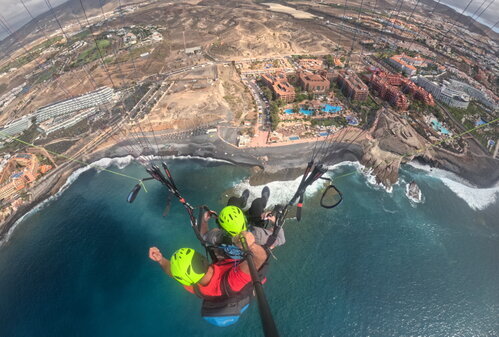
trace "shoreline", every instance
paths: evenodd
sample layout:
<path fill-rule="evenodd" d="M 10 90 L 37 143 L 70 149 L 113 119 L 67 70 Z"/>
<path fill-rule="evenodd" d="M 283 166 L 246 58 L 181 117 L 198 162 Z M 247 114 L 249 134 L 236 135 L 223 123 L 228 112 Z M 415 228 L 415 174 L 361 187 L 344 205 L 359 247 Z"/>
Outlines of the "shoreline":
<path fill-rule="evenodd" d="M 202 134 L 185 140 L 169 143 L 170 149 L 153 154 L 145 153 L 139 154 L 143 156 L 154 156 L 206 160 L 212 160 L 250 167 L 251 171 L 249 179 L 250 185 L 261 185 L 274 181 L 293 180 L 302 175 L 316 142 L 291 144 L 282 146 L 255 148 L 236 148 L 225 143 L 219 139 L 212 139 Z M 19 208 L 12 217 L 3 223 L 0 228 L 0 245 L 8 241 L 11 233 L 20 221 L 32 211 L 37 211 L 47 202 L 61 194 L 73 182 L 69 180 L 80 168 L 83 172 L 94 167 L 99 160 L 108 159 L 111 163 L 119 158 L 130 156 L 123 142 L 106 149 L 95 152 L 86 158 L 87 165 L 72 162 L 61 165 L 49 176 L 34 188 L 39 190 L 33 200 Z M 451 158 L 443 156 L 443 161 L 426 159 L 421 157 L 416 157 L 412 161 L 438 168 L 451 172 L 478 188 L 486 188 L 493 187 L 499 180 L 499 169 L 493 174 L 484 174 L 484 171 L 490 169 L 489 165 L 482 165 L 477 173 L 460 161 L 461 166 L 457 166 L 455 161 L 459 161 L 459 158 Z M 328 164 L 333 165 L 343 162 L 357 162 L 362 163 L 363 149 L 360 145 L 339 144 L 333 154 L 328 155 Z M 134 160 L 138 156 L 132 156 L 129 161 Z"/>

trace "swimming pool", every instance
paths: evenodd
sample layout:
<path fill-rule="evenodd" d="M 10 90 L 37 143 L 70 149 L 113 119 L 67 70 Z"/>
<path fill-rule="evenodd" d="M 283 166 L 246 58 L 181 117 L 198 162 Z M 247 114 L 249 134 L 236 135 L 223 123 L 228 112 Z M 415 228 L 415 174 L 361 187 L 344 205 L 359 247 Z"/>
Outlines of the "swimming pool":
<path fill-rule="evenodd" d="M 486 124 L 488 123 L 481 118 L 475 122 L 475 126 L 479 126 L 485 124 Z"/>
<path fill-rule="evenodd" d="M 442 126 L 441 122 L 438 121 L 438 120 L 432 119 L 434 120 L 431 120 L 432 127 L 437 131 L 445 135 L 449 135 L 450 133 L 446 128 Z"/>
<path fill-rule="evenodd" d="M 288 140 L 295 141 L 293 140 L 298 140 L 301 138 L 297 136 L 293 136 L 288 138 L 290 139 Z"/>
<path fill-rule="evenodd" d="M 300 107 L 299 112 L 302 114 L 309 116 L 313 114 L 313 110 L 308 110 L 301 108 Z"/>
<path fill-rule="evenodd" d="M 322 108 L 322 111 L 329 113 L 336 113 L 342 110 L 342 107 L 340 106 L 334 106 L 327 104 Z"/>
<path fill-rule="evenodd" d="M 301 108 L 299 109 L 299 113 L 303 114 L 308 116 L 313 115 L 314 110 L 308 110 Z M 294 109 L 293 109 L 289 108 L 291 109 L 285 109 L 284 112 L 286 114 L 292 114 L 294 113 Z"/>

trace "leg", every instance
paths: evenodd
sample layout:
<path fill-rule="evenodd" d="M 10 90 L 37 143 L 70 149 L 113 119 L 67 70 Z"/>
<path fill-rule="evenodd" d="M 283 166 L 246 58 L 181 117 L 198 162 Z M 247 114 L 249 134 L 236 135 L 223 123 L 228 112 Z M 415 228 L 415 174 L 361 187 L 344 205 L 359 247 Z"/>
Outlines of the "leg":
<path fill-rule="evenodd" d="M 248 211 L 248 219 L 251 224 L 255 226 L 262 227 L 266 224 L 265 223 L 261 218 L 261 216 L 265 209 L 267 202 L 267 200 L 263 198 L 258 198 L 254 200 L 253 201 L 249 210 Z"/>
<path fill-rule="evenodd" d="M 227 206 L 234 206 L 238 207 L 242 209 L 245 207 L 246 207 L 247 200 L 249 196 L 249 190 L 245 189 L 247 190 L 244 190 L 241 196 L 242 197 L 233 197 L 235 196 L 230 197 L 227 203 Z"/>
<path fill-rule="evenodd" d="M 269 198 L 270 192 L 269 188 L 266 185 L 261 192 L 261 197 L 254 200 L 253 201 L 249 210 L 248 211 L 248 219 L 250 223 L 255 226 L 261 227 L 265 227 L 266 221 L 262 220 L 261 217 L 262 213 L 264 212 Z"/>

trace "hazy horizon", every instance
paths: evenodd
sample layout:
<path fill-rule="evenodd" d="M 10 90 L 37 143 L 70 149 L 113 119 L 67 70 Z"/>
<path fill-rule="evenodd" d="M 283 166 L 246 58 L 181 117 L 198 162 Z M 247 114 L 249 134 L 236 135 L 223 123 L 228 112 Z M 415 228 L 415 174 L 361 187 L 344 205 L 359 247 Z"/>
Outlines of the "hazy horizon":
<path fill-rule="evenodd" d="M 11 31 L 16 31 L 22 27 L 30 21 L 30 17 L 20 0 L 0 0 L 0 5 L 3 9 L 2 13 L 3 19 L 7 21 L 7 24 Z M 493 26 L 499 18 L 499 3 L 495 3 L 495 0 L 490 0 L 477 1 L 473 0 L 469 7 L 463 15 L 471 16 L 481 6 L 480 10 L 476 13 L 475 17 L 490 4 L 491 1 L 493 2 L 481 16 L 477 21 L 489 27 Z M 43 0 L 23 0 L 26 6 L 34 17 L 36 17 L 48 11 L 47 6 Z M 457 0 L 456 3 L 450 3 L 440 2 L 443 4 L 459 12 L 459 14 L 466 5 L 470 2 L 467 0 Z M 48 0 L 52 7 L 56 7 L 70 0 Z M 7 32 L 4 28 L 0 26 L 0 39 L 2 40 L 8 36 Z M 493 30 L 499 33 L 499 27 L 496 26 Z"/>

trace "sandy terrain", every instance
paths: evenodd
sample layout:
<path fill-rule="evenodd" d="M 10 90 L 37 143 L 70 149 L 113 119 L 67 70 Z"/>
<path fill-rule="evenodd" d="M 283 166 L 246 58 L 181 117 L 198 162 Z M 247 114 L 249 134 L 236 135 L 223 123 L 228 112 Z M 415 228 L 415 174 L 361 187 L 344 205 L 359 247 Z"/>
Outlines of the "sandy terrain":
<path fill-rule="evenodd" d="M 172 77 L 170 89 L 160 99 L 149 114 L 149 118 L 155 130 L 191 128 L 217 121 L 233 121 L 238 126 L 243 118 L 256 118 L 251 96 L 240 80 L 233 66 L 208 66 L 208 67 Z M 142 120 L 145 129 L 150 129 L 149 120 Z"/>
<path fill-rule="evenodd" d="M 191 128 L 201 124 L 205 124 L 228 117 L 229 111 L 229 105 L 224 99 L 224 91 L 222 82 L 213 80 L 214 75 L 212 70 L 208 70 L 207 73 L 198 74 L 189 73 L 184 76 L 177 76 L 173 78 L 170 89 L 157 103 L 152 110 L 149 116 L 151 122 L 156 130 Z M 148 121 L 143 121 L 146 125 L 149 129 Z"/>

